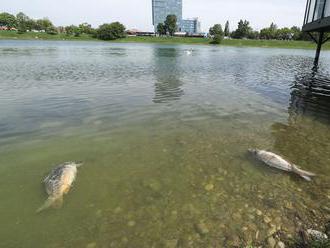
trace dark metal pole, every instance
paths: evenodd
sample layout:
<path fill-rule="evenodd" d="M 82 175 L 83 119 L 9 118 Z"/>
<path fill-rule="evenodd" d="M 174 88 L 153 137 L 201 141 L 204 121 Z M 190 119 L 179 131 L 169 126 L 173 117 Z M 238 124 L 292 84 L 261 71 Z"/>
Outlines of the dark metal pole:
<path fill-rule="evenodd" d="M 320 31 L 319 35 L 319 39 L 317 44 L 317 48 L 314 62 L 314 66 L 313 70 L 317 71 L 318 67 L 319 59 L 322 46 L 323 43 L 324 31 Z"/>

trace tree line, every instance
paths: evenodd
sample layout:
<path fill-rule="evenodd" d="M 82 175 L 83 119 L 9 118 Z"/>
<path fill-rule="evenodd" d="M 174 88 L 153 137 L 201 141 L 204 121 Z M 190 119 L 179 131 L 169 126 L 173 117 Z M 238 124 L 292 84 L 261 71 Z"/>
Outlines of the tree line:
<path fill-rule="evenodd" d="M 111 40 L 126 37 L 125 26 L 119 22 L 107 23 L 101 25 L 97 28 L 93 28 L 89 23 L 82 23 L 77 26 L 73 25 L 62 27 L 56 27 L 48 18 L 36 19 L 31 18 L 22 12 L 18 13 L 16 16 L 9 13 L 4 12 L 0 14 L 0 26 L 4 26 L 10 29 L 15 29 L 19 33 L 24 33 L 30 31 L 46 32 L 46 33 L 54 35 L 59 33 L 63 33 L 69 36 L 73 36 L 78 37 L 83 34 L 90 35 L 96 38 L 107 40 Z M 278 28 L 276 24 L 272 23 L 269 27 L 264 28 L 259 31 L 253 30 L 248 20 L 240 20 L 235 30 L 230 32 L 229 21 L 226 22 L 224 31 L 221 24 L 216 24 L 209 29 L 209 35 L 212 39 L 210 43 L 219 44 L 224 37 L 228 37 L 238 39 L 249 39 L 300 40 L 310 40 L 310 37 L 298 27 L 294 26 L 290 28 Z M 177 18 L 175 15 L 168 15 L 164 23 L 159 23 L 157 26 L 157 33 L 160 35 L 168 35 L 173 36 L 176 31 L 178 31 Z"/>
<path fill-rule="evenodd" d="M 259 31 L 254 30 L 250 25 L 249 21 L 245 20 L 239 20 L 237 27 L 234 31 L 230 32 L 229 21 L 225 22 L 225 28 L 223 29 L 221 24 L 216 24 L 209 29 L 209 36 L 211 39 L 211 43 L 216 44 L 220 44 L 224 37 L 232 38 L 237 39 L 254 39 L 277 40 L 310 40 L 311 38 L 298 27 L 294 26 L 290 28 L 286 27 L 282 28 L 278 28 L 276 24 L 272 23 L 269 27 L 264 28 Z M 178 31 L 177 21 L 177 17 L 174 15 L 168 15 L 164 23 L 159 23 L 156 29 L 158 35 L 168 35 L 173 36 L 176 31 Z"/>
<path fill-rule="evenodd" d="M 278 28 L 276 24 L 272 23 L 269 27 L 264 28 L 259 31 L 254 30 L 250 25 L 249 21 L 245 20 L 240 20 L 237 27 L 234 31 L 230 32 L 229 25 L 229 21 L 226 22 L 224 32 L 221 24 L 216 24 L 209 29 L 209 35 L 211 36 L 214 43 L 220 43 L 223 38 L 226 37 L 237 39 L 255 39 L 276 40 L 310 40 L 310 37 L 306 33 L 302 32 L 300 28 L 296 26 L 290 28 L 286 27 L 282 28 Z"/>
<path fill-rule="evenodd" d="M 22 12 L 18 13 L 16 16 L 6 12 L 2 12 L 0 15 L 0 26 L 3 26 L 10 30 L 16 30 L 20 34 L 33 31 L 42 32 L 53 35 L 60 33 L 67 34 L 65 35 L 78 37 L 83 34 L 90 35 L 96 38 L 104 40 L 112 40 L 120 38 L 124 38 L 126 35 L 125 31 L 126 29 L 124 25 L 118 22 L 114 22 L 109 24 L 107 23 L 101 25 L 96 29 L 86 22 L 81 24 L 77 26 L 73 25 L 62 27 L 63 26 L 57 27 L 47 18 L 39 19 L 35 19 L 31 18 Z"/>

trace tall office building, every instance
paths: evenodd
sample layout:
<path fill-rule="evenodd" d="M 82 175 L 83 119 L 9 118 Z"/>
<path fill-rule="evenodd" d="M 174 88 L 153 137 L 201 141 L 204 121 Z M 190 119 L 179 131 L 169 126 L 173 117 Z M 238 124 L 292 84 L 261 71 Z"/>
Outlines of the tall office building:
<path fill-rule="evenodd" d="M 201 25 L 198 19 L 199 18 L 191 18 L 189 19 L 183 19 L 181 23 L 181 32 L 185 32 L 189 34 L 197 34 L 201 32 Z"/>
<path fill-rule="evenodd" d="M 156 33 L 157 31 L 157 26 L 159 23 L 163 23 L 168 15 L 176 15 L 177 19 L 177 24 L 179 28 L 179 30 L 181 30 L 182 12 L 182 0 L 152 0 L 152 10 L 153 22 L 154 28 Z"/>

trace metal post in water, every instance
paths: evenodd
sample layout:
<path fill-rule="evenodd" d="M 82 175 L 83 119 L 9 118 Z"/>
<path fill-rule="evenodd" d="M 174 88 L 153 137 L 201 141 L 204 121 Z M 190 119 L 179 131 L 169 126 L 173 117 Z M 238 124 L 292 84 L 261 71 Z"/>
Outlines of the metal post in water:
<path fill-rule="evenodd" d="M 315 57 L 313 70 L 317 71 L 318 67 L 320 54 L 323 42 L 324 33 L 322 30 L 319 35 L 319 39 L 318 40 L 316 53 Z"/>

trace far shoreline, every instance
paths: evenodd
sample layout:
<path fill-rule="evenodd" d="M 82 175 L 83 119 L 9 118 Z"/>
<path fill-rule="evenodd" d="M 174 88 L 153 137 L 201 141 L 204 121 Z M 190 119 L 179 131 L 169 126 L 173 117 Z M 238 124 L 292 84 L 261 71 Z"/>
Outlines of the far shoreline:
<path fill-rule="evenodd" d="M 206 38 L 173 37 L 166 37 L 132 36 L 116 40 L 106 41 L 100 40 L 92 37 L 88 35 L 82 35 L 78 37 L 70 36 L 63 34 L 52 35 L 44 33 L 32 33 L 30 32 L 22 34 L 17 34 L 16 32 L 8 31 L 0 31 L 0 40 L 30 40 L 47 41 L 45 40 L 54 41 L 91 41 L 100 42 L 123 43 L 147 43 L 156 44 L 173 45 L 177 44 L 190 45 L 199 45 L 218 46 L 249 47 L 272 48 L 297 49 L 306 49 L 311 50 L 316 48 L 316 46 L 313 42 L 305 41 L 297 41 L 275 40 L 260 40 L 238 39 L 224 39 L 220 45 L 214 45 L 210 44 L 210 39 Z M 330 50 L 330 43 L 324 44 L 323 50 Z"/>

